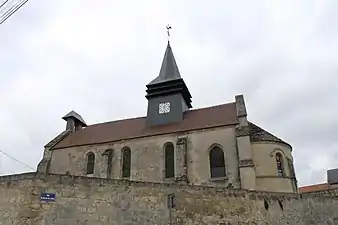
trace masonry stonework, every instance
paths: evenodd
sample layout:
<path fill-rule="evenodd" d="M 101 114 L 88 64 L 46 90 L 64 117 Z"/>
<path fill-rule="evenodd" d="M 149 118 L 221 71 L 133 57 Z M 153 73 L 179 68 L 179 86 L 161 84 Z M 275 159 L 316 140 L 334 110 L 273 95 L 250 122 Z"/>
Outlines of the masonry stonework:
<path fill-rule="evenodd" d="M 107 178 L 108 174 L 108 158 L 106 153 L 109 149 L 113 152 L 111 162 L 110 178 L 119 179 L 122 177 L 122 149 L 127 146 L 131 149 L 131 175 L 130 180 L 136 181 L 159 182 L 165 182 L 178 181 L 198 185 L 206 185 L 218 187 L 226 187 L 229 185 L 237 188 L 268 191 L 285 192 L 297 192 L 296 182 L 291 176 L 291 170 L 288 160 L 293 164 L 292 149 L 287 145 L 278 142 L 258 141 L 252 142 L 246 132 L 242 133 L 238 131 L 239 126 L 223 126 L 225 127 L 212 128 L 187 132 L 183 132 L 176 134 L 168 134 L 101 144 L 71 147 L 53 150 L 46 147 L 43 159 L 40 164 L 46 164 L 44 169 L 38 169 L 38 171 L 43 173 L 66 174 L 81 176 L 85 176 L 86 158 L 87 153 L 92 152 L 95 154 L 95 162 L 94 177 Z M 224 152 L 227 175 L 224 179 L 218 180 L 214 180 L 210 179 L 210 170 L 209 153 L 211 148 L 216 145 L 220 146 Z M 164 180 L 164 145 L 170 141 L 175 147 L 175 180 Z M 277 172 L 275 154 L 278 152 L 283 155 L 283 167 L 285 172 L 285 176 L 278 176 Z"/>
<path fill-rule="evenodd" d="M 294 182 L 296 181 L 292 179 L 291 169 L 287 162 L 288 159 L 293 162 L 291 148 L 285 145 L 277 143 L 261 142 L 256 142 L 252 144 L 254 151 L 254 157 L 256 172 L 256 181 L 257 183 L 256 190 L 260 190 L 267 191 L 273 190 L 277 192 L 297 192 Z M 283 155 L 283 167 L 285 172 L 285 176 L 279 176 L 277 175 L 275 154 L 278 152 Z"/>
<path fill-rule="evenodd" d="M 280 224 L 304 225 L 313 224 L 330 225 L 338 223 L 338 202 L 333 191 L 306 195 L 272 193 L 186 185 L 172 185 L 144 182 L 114 180 L 58 175 L 41 175 L 34 173 L 0 177 L 0 224 L 12 225 L 16 224 L 39 225 L 104 225 L 119 224 L 155 225 L 168 224 L 169 216 L 166 200 L 168 194 L 175 193 L 176 197 L 176 207 L 172 213 L 173 224 L 181 225 L 213 224 L 217 225 L 238 224 L 269 224 L 273 225 Z M 39 201 L 41 192 L 56 193 L 56 201 L 47 203 Z"/>
<path fill-rule="evenodd" d="M 183 178 L 196 185 L 213 185 L 226 187 L 230 182 L 235 188 L 240 188 L 238 170 L 238 163 L 235 134 L 235 127 L 224 127 L 183 133 L 136 139 L 117 142 L 107 144 L 73 147 L 48 151 L 52 154 L 48 173 L 63 174 L 68 173 L 72 175 L 81 176 L 85 175 L 86 156 L 88 152 L 95 152 L 95 164 L 94 177 L 107 178 L 107 158 L 103 153 L 108 149 L 112 149 L 114 152 L 112 159 L 112 165 L 111 178 L 120 179 L 122 175 L 121 167 L 122 161 L 121 150 L 127 146 L 131 149 L 132 154 L 131 159 L 131 180 L 137 181 L 160 182 L 164 182 L 164 145 L 170 141 L 174 144 L 176 152 L 176 177 L 179 181 Z M 215 144 L 220 145 L 224 151 L 227 171 L 227 175 L 226 180 L 210 181 L 209 150 Z"/>

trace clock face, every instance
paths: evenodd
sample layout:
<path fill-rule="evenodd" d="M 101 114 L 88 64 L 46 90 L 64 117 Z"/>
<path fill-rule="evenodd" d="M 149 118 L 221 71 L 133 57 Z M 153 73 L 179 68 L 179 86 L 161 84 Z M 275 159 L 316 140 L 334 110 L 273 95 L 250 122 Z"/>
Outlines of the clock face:
<path fill-rule="evenodd" d="M 159 114 L 163 114 L 171 112 L 170 111 L 170 102 L 166 102 L 164 103 L 160 103 L 159 106 Z"/>

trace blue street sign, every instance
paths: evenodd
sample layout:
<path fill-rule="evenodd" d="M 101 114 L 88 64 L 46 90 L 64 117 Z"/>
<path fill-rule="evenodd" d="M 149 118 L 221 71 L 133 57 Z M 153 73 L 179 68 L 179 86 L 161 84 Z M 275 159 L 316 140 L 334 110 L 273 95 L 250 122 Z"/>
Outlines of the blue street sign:
<path fill-rule="evenodd" d="M 50 202 L 54 202 L 56 199 L 56 194 L 54 193 L 41 193 L 41 194 L 40 200 L 43 201 Z"/>

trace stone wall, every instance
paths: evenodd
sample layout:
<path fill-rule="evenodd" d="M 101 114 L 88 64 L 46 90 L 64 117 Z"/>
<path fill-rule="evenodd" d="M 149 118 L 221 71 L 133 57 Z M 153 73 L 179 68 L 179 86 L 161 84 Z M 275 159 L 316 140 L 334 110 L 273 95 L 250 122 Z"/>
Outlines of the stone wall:
<path fill-rule="evenodd" d="M 142 182 L 80 177 L 57 175 L 41 175 L 33 173 L 0 177 L 0 225 L 24 224 L 33 225 L 100 225 L 134 224 L 141 225 L 169 224 L 169 213 L 166 202 L 167 194 L 176 193 L 176 207 L 172 212 L 173 224 L 192 225 L 201 224 L 216 225 L 239 224 L 290 224 L 294 225 L 299 224 L 307 225 L 312 224 L 338 224 L 338 202 L 333 192 L 329 191 L 308 195 L 286 194 L 250 191 L 196 186 L 152 183 Z M 56 202 L 43 203 L 39 201 L 41 192 L 56 193 Z"/>

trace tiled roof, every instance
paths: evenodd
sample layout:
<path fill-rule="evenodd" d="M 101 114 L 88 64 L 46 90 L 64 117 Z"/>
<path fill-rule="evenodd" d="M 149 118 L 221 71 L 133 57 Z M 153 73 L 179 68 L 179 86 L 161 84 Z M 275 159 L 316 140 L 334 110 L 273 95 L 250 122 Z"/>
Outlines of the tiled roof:
<path fill-rule="evenodd" d="M 299 190 L 300 193 L 305 193 L 310 192 L 321 191 L 328 190 L 330 187 L 328 183 L 321 183 L 323 184 L 319 184 L 307 186 L 300 187 Z"/>
<path fill-rule="evenodd" d="M 146 117 L 141 117 L 115 121 L 91 125 L 76 132 L 70 133 L 66 136 L 62 135 L 63 139 L 53 143 L 52 149 L 56 149 L 77 146 L 94 144 L 105 143 L 129 139 L 165 134 L 195 130 L 223 126 L 238 124 L 236 113 L 236 109 L 235 102 L 211 107 L 192 110 L 185 112 L 183 121 L 176 123 L 151 127 L 147 126 L 146 121 Z M 281 143 L 291 147 L 289 144 L 253 123 L 249 122 L 250 134 L 250 138 L 252 142 L 264 141 Z"/>
<path fill-rule="evenodd" d="M 66 147 L 103 143 L 136 138 L 171 133 L 188 131 L 221 126 L 238 124 L 235 103 L 230 103 L 211 107 L 192 110 L 185 112 L 183 121 L 176 123 L 151 127 L 147 126 L 146 121 L 146 117 L 142 117 L 115 121 L 99 124 L 91 125 L 76 132 L 71 133 L 54 146 L 53 149 L 65 148 Z"/>
<path fill-rule="evenodd" d="M 279 138 L 265 130 L 258 126 L 250 122 L 249 121 L 250 132 L 250 136 L 251 142 L 267 141 L 268 142 L 275 142 L 284 144 L 292 148 L 291 145 Z"/>
<path fill-rule="evenodd" d="M 45 147 L 46 147 L 50 148 L 54 146 L 64 138 L 70 133 L 70 130 L 66 130 L 64 131 L 58 135 L 44 146 Z"/>

